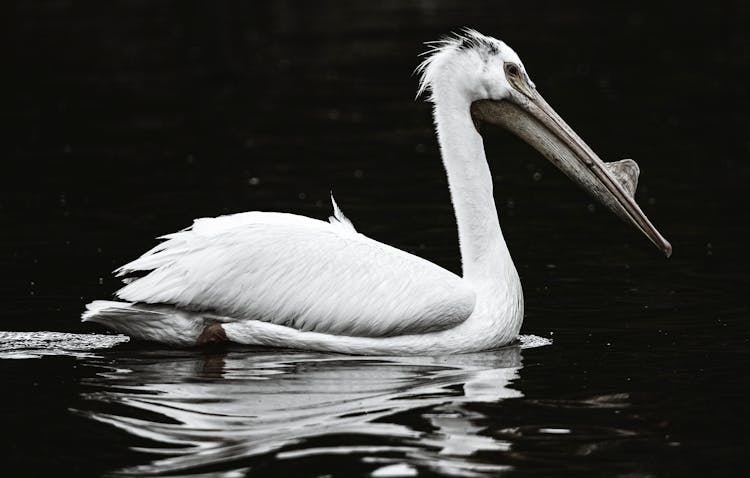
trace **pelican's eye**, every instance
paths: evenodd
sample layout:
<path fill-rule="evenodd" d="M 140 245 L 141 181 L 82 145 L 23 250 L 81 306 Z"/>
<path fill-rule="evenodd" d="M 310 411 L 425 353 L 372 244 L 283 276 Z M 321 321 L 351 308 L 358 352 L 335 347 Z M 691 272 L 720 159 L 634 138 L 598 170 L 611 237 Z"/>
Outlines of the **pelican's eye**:
<path fill-rule="evenodd" d="M 505 68 L 506 74 L 512 77 L 517 77 L 520 73 L 520 71 L 519 66 L 513 63 L 505 63 Z"/>
<path fill-rule="evenodd" d="M 533 91 L 534 87 L 519 65 L 515 63 L 504 63 L 504 69 L 508 83 L 516 90 L 528 97 L 533 97 L 534 93 Z"/>

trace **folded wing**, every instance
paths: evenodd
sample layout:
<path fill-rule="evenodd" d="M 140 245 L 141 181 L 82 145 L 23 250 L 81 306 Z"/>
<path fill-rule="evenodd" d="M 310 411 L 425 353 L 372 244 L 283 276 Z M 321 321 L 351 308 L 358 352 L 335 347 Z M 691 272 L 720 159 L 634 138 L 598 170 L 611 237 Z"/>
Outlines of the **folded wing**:
<path fill-rule="evenodd" d="M 145 276 L 131 280 L 116 296 L 128 301 L 171 305 L 188 310 L 203 310 L 237 320 L 254 319 L 304 330 L 340 335 L 379 337 L 444 330 L 460 324 L 472 313 L 476 295 L 456 275 L 430 262 L 358 234 L 338 210 L 331 223 L 289 214 L 254 212 L 196 220 L 191 228 L 164 237 L 165 241 L 141 257 L 117 270 L 120 275 L 148 272 Z"/>

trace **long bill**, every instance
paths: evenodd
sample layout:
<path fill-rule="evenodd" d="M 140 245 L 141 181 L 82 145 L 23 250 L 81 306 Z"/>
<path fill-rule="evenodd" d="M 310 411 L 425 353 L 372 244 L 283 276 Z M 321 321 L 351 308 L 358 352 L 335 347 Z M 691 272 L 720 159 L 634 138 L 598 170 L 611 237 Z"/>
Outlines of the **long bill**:
<path fill-rule="evenodd" d="M 672 252 L 671 244 L 659 233 L 633 199 L 639 171 L 635 161 L 629 160 L 605 164 L 547 103 L 534 88 L 523 88 L 523 94 L 513 100 L 479 100 L 470 105 L 473 119 L 500 126 L 514 133 L 537 150 L 564 173 L 625 221 L 638 229 L 669 258 Z"/>

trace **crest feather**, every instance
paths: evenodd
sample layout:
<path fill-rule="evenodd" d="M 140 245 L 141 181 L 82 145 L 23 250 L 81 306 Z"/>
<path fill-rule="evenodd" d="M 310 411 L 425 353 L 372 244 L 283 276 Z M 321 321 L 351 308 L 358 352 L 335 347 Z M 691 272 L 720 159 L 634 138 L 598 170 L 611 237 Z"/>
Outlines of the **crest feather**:
<path fill-rule="evenodd" d="M 416 98 L 418 98 L 430 90 L 434 72 L 434 66 L 437 59 L 446 54 L 453 52 L 462 51 L 476 50 L 491 54 L 497 54 L 500 50 L 502 42 L 494 38 L 486 36 L 473 29 L 466 27 L 457 32 L 454 32 L 436 41 L 424 42 L 428 49 L 419 56 L 425 57 L 415 70 L 415 74 L 419 75 L 419 83 Z"/>

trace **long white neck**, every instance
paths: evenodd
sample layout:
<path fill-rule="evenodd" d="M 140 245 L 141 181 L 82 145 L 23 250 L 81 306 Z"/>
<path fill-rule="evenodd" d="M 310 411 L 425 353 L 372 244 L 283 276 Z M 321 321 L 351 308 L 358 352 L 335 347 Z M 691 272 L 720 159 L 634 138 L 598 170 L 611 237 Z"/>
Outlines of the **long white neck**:
<path fill-rule="evenodd" d="M 434 115 L 442 157 L 446 171 L 457 222 L 464 279 L 481 286 L 507 287 L 508 281 L 518 283 L 518 277 L 501 231 L 493 195 L 493 182 L 484 151 L 483 141 L 472 121 L 469 101 L 457 94 L 436 95 Z"/>

